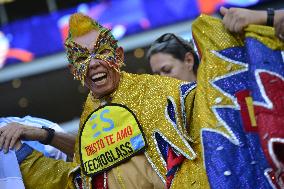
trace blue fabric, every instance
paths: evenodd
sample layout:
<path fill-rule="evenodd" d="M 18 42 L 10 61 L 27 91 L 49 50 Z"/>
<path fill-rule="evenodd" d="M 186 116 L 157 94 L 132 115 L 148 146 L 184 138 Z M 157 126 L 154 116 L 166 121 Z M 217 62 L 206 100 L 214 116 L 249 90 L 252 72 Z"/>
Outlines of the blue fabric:
<path fill-rule="evenodd" d="M 24 143 L 21 147 L 21 148 L 16 151 L 16 156 L 19 164 L 21 164 L 22 161 L 33 152 L 33 148 L 32 148 L 28 145 Z"/>
<path fill-rule="evenodd" d="M 4 171 L 0 171 L 0 179 L 6 178 L 9 177 L 21 177 L 21 175 L 17 161 L 14 160 L 17 160 L 16 155 L 14 151 L 10 150 L 9 150 L 5 155 L 3 150 L 1 150 L 0 153 L 0 164 L 1 170 L 6 170 Z"/>
<path fill-rule="evenodd" d="M 16 122 L 20 123 L 25 121 L 29 121 L 28 122 L 40 125 L 49 126 L 54 124 L 54 123 L 45 119 L 38 118 L 29 116 L 26 116 L 22 118 L 16 117 L 0 117 L 0 123 L 4 123 L 8 124 L 6 123 Z"/>
<path fill-rule="evenodd" d="M 25 188 L 22 180 L 22 176 L 20 170 L 17 160 L 15 152 L 11 150 L 6 153 L 5 155 L 3 150 L 1 150 L 0 153 L 0 188 L 3 189 L 23 189 Z"/>
<path fill-rule="evenodd" d="M 172 101 L 168 99 L 167 112 L 169 116 L 169 117 L 174 124 L 176 125 L 177 124 L 176 119 L 175 115 L 176 117 L 175 108 Z"/>
<path fill-rule="evenodd" d="M 204 152 L 205 164 L 211 188 L 214 189 L 243 188 L 250 189 L 271 188 L 264 174 L 264 170 L 269 167 L 264 157 L 257 134 L 250 134 L 244 133 L 240 119 L 240 114 L 237 110 L 221 108 L 222 109 L 218 109 L 218 114 L 229 126 L 239 141 L 238 145 L 235 144 L 222 134 L 212 131 L 203 131 L 202 136 L 204 148 Z"/>
<path fill-rule="evenodd" d="M 130 139 L 131 144 L 135 151 L 140 149 L 144 147 L 145 146 L 145 142 L 144 142 L 142 134 L 138 134 L 140 135 L 135 136 Z"/>
<path fill-rule="evenodd" d="M 47 157 L 49 157 L 49 153 L 45 151 L 44 145 L 40 143 L 37 141 L 23 141 L 23 142 L 31 147 L 36 150 L 42 153 Z"/>
<path fill-rule="evenodd" d="M 169 145 L 168 142 L 165 141 L 160 134 L 156 132 L 154 135 L 157 143 L 158 145 L 159 151 L 160 151 L 163 158 L 165 162 L 167 162 L 168 152 Z"/>
<path fill-rule="evenodd" d="M 181 92 L 181 96 L 182 96 L 186 95 L 189 91 L 189 89 L 193 87 L 195 84 L 196 86 L 196 82 L 187 82 L 189 83 L 182 84 L 180 87 Z"/>
<path fill-rule="evenodd" d="M 253 189 L 267 189 L 271 187 L 264 173 L 269 166 L 264 156 L 260 143 L 258 135 L 255 133 L 248 133 L 244 131 L 240 113 L 241 112 L 233 107 L 227 107 L 217 106 L 212 109 L 216 117 L 230 132 L 230 136 L 211 129 L 204 129 L 202 132 L 202 141 L 204 149 L 204 159 L 207 173 L 211 188 L 216 189 L 240 188 Z M 257 86 L 255 79 L 253 84 L 248 82 L 250 77 L 254 78 L 254 74 L 248 71 L 248 61 L 248 57 L 253 57 L 261 66 L 260 60 L 269 55 L 268 50 L 264 53 L 259 50 L 252 52 L 247 50 L 247 47 L 233 47 L 215 53 L 215 55 L 222 59 L 233 64 L 245 65 L 244 69 L 218 78 L 213 81 L 215 87 L 229 97 L 236 100 L 235 93 L 242 90 L 249 89 L 251 85 Z M 254 45 L 259 45 L 258 40 L 247 39 L 247 43 L 250 43 L 249 49 L 255 49 Z M 280 69 L 279 65 L 277 69 Z"/>
<path fill-rule="evenodd" d="M 233 48 L 229 48 L 224 50 L 219 51 L 219 52 L 223 57 L 227 57 L 231 60 L 236 62 L 240 62 L 245 63 L 247 61 L 247 57 L 248 55 L 245 48 L 243 47 L 231 47 Z"/>
<path fill-rule="evenodd" d="M 261 95 L 260 89 L 256 81 L 255 75 L 255 71 L 260 69 L 263 70 L 275 73 L 279 75 L 284 76 L 284 65 L 282 56 L 281 51 L 277 50 L 273 50 L 268 47 L 257 40 L 253 38 L 247 38 L 246 41 L 247 51 L 249 52 L 248 61 L 250 62 L 249 67 L 249 86 L 252 92 L 253 100 L 257 102 L 264 103 L 265 103 L 265 101 L 262 94 Z"/>

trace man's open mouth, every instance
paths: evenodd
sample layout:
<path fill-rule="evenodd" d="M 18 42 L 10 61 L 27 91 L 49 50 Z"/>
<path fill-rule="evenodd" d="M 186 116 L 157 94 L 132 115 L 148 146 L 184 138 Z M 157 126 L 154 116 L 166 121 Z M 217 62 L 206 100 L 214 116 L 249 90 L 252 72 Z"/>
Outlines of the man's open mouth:
<path fill-rule="evenodd" d="M 107 78 L 107 74 L 105 73 L 98 73 L 92 76 L 92 81 L 97 85 L 99 85 L 104 84 Z"/>

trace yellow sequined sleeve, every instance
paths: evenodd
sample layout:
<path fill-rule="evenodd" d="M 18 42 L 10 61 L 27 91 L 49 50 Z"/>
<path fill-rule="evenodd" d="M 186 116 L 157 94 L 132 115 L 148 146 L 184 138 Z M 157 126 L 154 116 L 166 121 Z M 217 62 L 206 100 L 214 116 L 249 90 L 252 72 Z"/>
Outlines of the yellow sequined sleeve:
<path fill-rule="evenodd" d="M 45 157 L 42 153 L 34 150 L 32 154 L 28 156 L 21 164 L 20 167 L 24 183 L 26 189 L 33 189 L 37 188 L 46 189 L 70 189 L 74 188 L 72 182 L 72 176 L 73 175 L 69 174 L 74 167 L 71 162 L 66 162 L 62 160 L 57 160 Z"/>
<path fill-rule="evenodd" d="M 200 133 L 200 129 L 199 125 L 195 124 L 190 124 L 192 121 L 193 112 L 195 95 L 196 90 L 194 89 L 186 96 L 185 103 L 185 109 L 187 121 L 187 132 L 189 136 L 189 138 L 193 141 L 194 141 L 198 140 Z"/>
<path fill-rule="evenodd" d="M 34 150 L 32 154 L 30 155 L 22 162 L 20 167 L 22 174 L 25 186 L 26 189 L 33 189 L 37 188 L 46 189 L 74 189 L 73 178 L 73 173 L 78 166 L 80 162 L 79 156 L 78 135 L 76 139 L 74 158 L 72 162 L 66 162 L 62 160 L 56 160 L 49 158 L 43 156 L 43 154 Z M 91 95 L 89 95 L 86 102 L 82 116 L 80 122 L 81 127 L 83 122 L 84 124 L 84 120 L 89 113 L 97 106 L 92 102 Z"/>
<path fill-rule="evenodd" d="M 194 89 L 186 96 L 185 103 L 185 110 L 187 122 L 187 131 L 190 144 L 196 154 L 196 158 L 193 160 L 185 160 L 180 169 L 177 176 L 172 184 L 171 188 L 189 188 L 206 189 L 210 189 L 208 182 L 205 169 L 203 163 L 202 153 L 202 149 L 200 137 L 200 133 L 202 125 L 197 122 L 193 121 L 196 116 L 198 116 L 194 111 L 196 100 L 195 102 L 196 89 Z"/>
<path fill-rule="evenodd" d="M 214 63 L 209 63 L 207 58 L 206 57 L 205 53 L 209 53 L 213 50 L 218 50 L 231 47 L 232 46 L 243 46 L 243 41 L 244 37 L 243 35 L 235 34 L 230 33 L 223 25 L 220 19 L 206 15 L 202 15 L 192 23 L 192 34 L 198 50 L 201 57 L 201 61 L 200 66 L 204 64 L 208 64 L 215 65 Z M 208 67 L 205 71 L 204 69 L 199 67 L 198 70 L 197 76 L 202 75 L 204 77 L 203 72 L 215 71 L 214 70 L 213 66 L 210 70 Z M 200 83 L 201 78 L 197 78 L 198 83 Z M 201 70 L 204 71 L 200 74 Z"/>

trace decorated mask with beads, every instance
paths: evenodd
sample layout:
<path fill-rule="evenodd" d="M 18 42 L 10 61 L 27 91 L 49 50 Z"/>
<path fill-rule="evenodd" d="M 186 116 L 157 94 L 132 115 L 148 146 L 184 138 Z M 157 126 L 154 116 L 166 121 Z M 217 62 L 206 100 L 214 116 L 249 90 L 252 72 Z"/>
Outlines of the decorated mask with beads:
<path fill-rule="evenodd" d="M 98 23 L 89 17 L 80 13 L 75 13 L 70 17 L 69 24 L 69 35 L 65 42 L 65 46 L 67 53 L 68 62 L 74 66 L 74 70 L 73 72 L 74 78 L 81 81 L 82 85 L 84 85 L 84 80 L 86 76 L 89 65 L 92 58 L 104 61 L 111 67 L 115 69 L 118 73 L 120 70 L 120 68 L 123 64 L 123 60 L 118 56 L 116 56 L 117 42 L 114 38 L 109 29 L 103 27 Z M 92 50 L 85 48 L 73 41 L 74 37 L 79 37 L 84 35 L 94 30 L 100 32 Z"/>

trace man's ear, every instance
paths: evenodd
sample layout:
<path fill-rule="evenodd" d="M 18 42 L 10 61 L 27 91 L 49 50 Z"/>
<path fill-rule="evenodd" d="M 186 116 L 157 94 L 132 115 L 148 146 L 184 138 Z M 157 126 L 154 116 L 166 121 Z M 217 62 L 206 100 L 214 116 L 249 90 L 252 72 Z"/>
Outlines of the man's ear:
<path fill-rule="evenodd" d="M 193 71 L 194 61 L 194 57 L 192 53 L 191 52 L 187 52 L 185 55 L 184 62 L 185 63 L 187 68 L 188 68 L 189 71 Z"/>
<path fill-rule="evenodd" d="M 118 47 L 116 50 L 116 56 L 118 56 L 123 63 L 124 61 L 124 51 L 122 47 Z"/>

